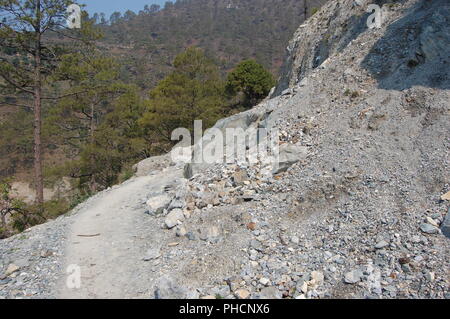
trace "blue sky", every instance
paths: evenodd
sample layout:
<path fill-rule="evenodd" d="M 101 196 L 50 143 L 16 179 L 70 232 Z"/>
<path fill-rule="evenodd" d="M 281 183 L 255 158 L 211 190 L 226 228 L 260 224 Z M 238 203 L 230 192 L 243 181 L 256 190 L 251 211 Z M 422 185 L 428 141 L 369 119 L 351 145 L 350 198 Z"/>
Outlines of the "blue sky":
<path fill-rule="evenodd" d="M 165 0 L 75 0 L 76 3 L 84 4 L 88 5 L 84 8 L 90 13 L 101 12 L 105 13 L 108 18 L 113 12 L 118 11 L 123 13 L 128 10 L 131 10 L 137 13 L 138 11 L 143 9 L 145 5 L 158 4 L 164 7 Z M 172 1 L 175 2 L 175 0 Z"/>

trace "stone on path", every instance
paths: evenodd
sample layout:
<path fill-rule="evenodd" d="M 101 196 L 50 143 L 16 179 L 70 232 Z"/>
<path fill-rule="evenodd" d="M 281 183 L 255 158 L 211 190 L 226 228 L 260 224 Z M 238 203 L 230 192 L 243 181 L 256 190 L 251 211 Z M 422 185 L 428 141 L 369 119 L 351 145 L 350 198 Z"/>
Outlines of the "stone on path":
<path fill-rule="evenodd" d="M 427 223 L 424 223 L 420 225 L 420 230 L 425 233 L 428 234 L 437 234 L 439 231 L 440 230 L 436 227 L 432 225 Z"/>
<path fill-rule="evenodd" d="M 354 270 L 345 274 L 344 278 L 344 282 L 348 284 L 355 284 L 361 281 L 362 276 L 362 272 L 359 270 Z"/>
<path fill-rule="evenodd" d="M 174 209 L 166 216 L 165 220 L 165 224 L 168 229 L 172 229 L 173 228 L 179 224 L 179 222 L 183 222 L 185 219 L 183 211 L 180 209 Z"/>

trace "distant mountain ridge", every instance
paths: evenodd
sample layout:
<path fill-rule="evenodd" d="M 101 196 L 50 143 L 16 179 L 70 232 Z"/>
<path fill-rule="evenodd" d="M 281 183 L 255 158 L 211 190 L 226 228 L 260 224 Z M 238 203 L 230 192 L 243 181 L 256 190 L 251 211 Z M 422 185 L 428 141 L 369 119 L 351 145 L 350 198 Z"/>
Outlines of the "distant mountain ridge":
<path fill-rule="evenodd" d="M 186 47 L 194 45 L 205 49 L 209 55 L 220 60 L 224 70 L 228 70 L 242 60 L 248 58 L 254 58 L 277 75 L 285 55 L 285 49 L 290 38 L 296 29 L 305 19 L 305 12 L 308 17 L 316 12 L 327 0 L 180 0 L 174 3 L 168 3 L 160 11 L 148 6 L 137 14 L 129 11 L 123 15 L 116 13 L 111 16 L 110 21 L 99 21 L 99 15 L 95 17 L 105 36 L 102 42 L 104 48 L 125 60 L 127 66 L 123 71 L 124 79 L 130 78 L 138 81 L 142 88 L 152 87 L 167 74 L 174 56 Z"/>

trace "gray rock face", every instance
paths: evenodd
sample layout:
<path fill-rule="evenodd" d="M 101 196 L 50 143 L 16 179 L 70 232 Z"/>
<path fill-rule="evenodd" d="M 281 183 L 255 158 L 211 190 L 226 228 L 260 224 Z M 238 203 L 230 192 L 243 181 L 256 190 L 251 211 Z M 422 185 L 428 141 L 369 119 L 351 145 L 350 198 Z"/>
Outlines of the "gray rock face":
<path fill-rule="evenodd" d="M 345 274 L 344 278 L 344 282 L 348 284 L 355 284 L 361 281 L 363 274 L 360 270 L 354 270 Z"/>
<path fill-rule="evenodd" d="M 224 150 L 228 145 L 232 146 L 233 141 L 226 141 L 226 130 L 230 128 L 241 129 L 246 131 L 250 128 L 257 128 L 262 125 L 261 123 L 267 118 L 268 114 L 264 108 L 260 108 L 241 113 L 222 119 L 217 122 L 213 128 L 221 131 L 224 137 Z M 184 177 L 188 179 L 192 178 L 195 175 L 207 169 L 211 164 L 204 162 L 195 162 L 186 164 L 184 170 Z M 211 142 L 211 138 L 213 134 L 206 131 L 201 141 L 193 146 L 193 153 L 199 153 L 201 148 L 205 149 L 206 146 Z"/>
<path fill-rule="evenodd" d="M 404 16 L 387 27 L 385 34 L 378 40 L 370 54 L 366 56 L 363 62 L 364 67 L 380 81 L 380 88 L 402 90 L 418 85 L 446 89 L 450 88 L 447 79 L 448 70 L 446 71 L 450 58 L 448 54 L 448 44 L 450 40 L 450 25 L 449 21 L 450 9 L 448 0 L 437 0 L 433 1 L 417 1 Z M 408 36 L 399 39 L 398 34 L 408 29 Z"/>
<path fill-rule="evenodd" d="M 303 79 L 316 68 L 320 66 L 327 58 L 340 50 L 360 33 L 366 29 L 365 22 L 367 18 L 366 16 L 355 18 L 353 7 L 353 1 L 348 1 L 346 4 L 341 1 L 328 1 L 324 6 L 325 12 L 339 12 L 339 14 L 315 14 L 297 29 L 287 48 L 287 57 L 283 65 L 280 79 L 273 95 L 271 96 L 279 96 L 287 89 L 294 86 Z M 366 9 L 361 7 L 361 11 Z M 353 26 L 350 28 L 346 26 Z"/>
<path fill-rule="evenodd" d="M 279 153 L 279 162 L 278 167 L 274 167 L 273 174 L 277 174 L 285 171 L 294 164 L 307 157 L 308 153 L 308 148 L 304 146 L 292 144 L 284 144 L 280 146 Z"/>
<path fill-rule="evenodd" d="M 439 229 L 436 227 L 430 224 L 426 223 L 422 223 L 420 226 L 420 230 L 425 233 L 428 234 L 435 234 L 439 233 Z"/>
<path fill-rule="evenodd" d="M 374 47 L 371 54 L 367 54 L 363 63 L 372 74 L 379 77 L 386 83 L 385 88 L 396 86 L 400 90 L 418 83 L 423 84 L 423 79 L 428 78 L 429 82 L 442 82 L 430 84 L 449 89 L 448 84 L 440 79 L 445 79 L 445 65 L 449 63 L 448 46 L 450 39 L 450 26 L 448 18 L 450 14 L 450 8 L 447 0 L 438 0 L 434 1 L 419 1 L 412 7 L 408 13 L 387 27 L 387 31 Z M 342 52 L 345 47 L 349 45 L 363 33 L 367 31 L 367 23 L 368 15 L 365 11 L 370 2 L 361 0 L 364 4 L 356 7 L 354 1 L 328 1 L 321 12 L 312 16 L 309 20 L 299 27 L 287 48 L 287 57 L 282 68 L 281 77 L 272 97 L 281 95 L 286 89 L 294 87 L 316 70 L 325 67 L 330 58 Z M 398 37 L 405 30 L 410 30 L 408 36 Z M 391 14 L 384 4 L 385 16 Z M 328 14 L 324 12 L 333 12 L 336 14 Z"/>

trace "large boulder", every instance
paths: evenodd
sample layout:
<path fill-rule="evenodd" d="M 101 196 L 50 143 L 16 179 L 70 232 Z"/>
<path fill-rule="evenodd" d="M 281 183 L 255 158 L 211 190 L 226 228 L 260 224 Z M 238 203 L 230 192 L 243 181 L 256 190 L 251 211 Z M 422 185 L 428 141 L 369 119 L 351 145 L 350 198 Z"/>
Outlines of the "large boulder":
<path fill-rule="evenodd" d="M 165 209 L 167 209 L 172 200 L 171 196 L 168 196 L 170 195 L 163 193 L 165 194 L 160 194 L 152 197 L 147 201 L 147 205 L 149 206 L 151 214 L 154 215 L 159 215 L 163 213 Z"/>
<path fill-rule="evenodd" d="M 295 144 L 282 144 L 279 149 L 279 158 L 278 165 L 275 163 L 272 174 L 277 174 L 285 171 L 293 165 L 298 162 L 306 158 L 308 154 L 308 149 L 307 147 Z"/>
<path fill-rule="evenodd" d="M 264 105 L 260 105 L 260 108 L 249 110 L 249 111 L 237 114 L 230 117 L 219 120 L 213 128 L 220 131 L 224 138 L 224 150 L 226 150 L 228 141 L 226 141 L 226 130 L 231 128 L 244 130 L 255 129 L 265 127 L 265 122 L 275 106 L 271 103 L 268 102 Z M 188 179 L 201 172 L 202 172 L 212 165 L 203 161 L 199 163 L 186 163 L 184 170 L 184 177 Z M 205 149 L 210 142 L 214 141 L 213 135 L 215 135 L 214 131 L 209 131 L 207 130 L 200 142 L 193 146 L 192 150 L 193 154 L 196 152 L 200 152 L 200 148 Z M 246 143 L 248 143 L 248 139 L 246 139 Z"/>

